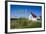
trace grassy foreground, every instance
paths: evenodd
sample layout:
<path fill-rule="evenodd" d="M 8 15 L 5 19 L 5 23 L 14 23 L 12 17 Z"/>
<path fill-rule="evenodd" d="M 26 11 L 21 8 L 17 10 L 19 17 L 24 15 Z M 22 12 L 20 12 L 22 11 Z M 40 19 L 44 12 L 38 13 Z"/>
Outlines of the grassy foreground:
<path fill-rule="evenodd" d="M 18 29 L 29 28 L 40 28 L 42 23 L 38 21 L 37 22 L 35 21 L 29 20 L 26 18 L 11 18 L 10 27 L 12 29 L 16 29 L 14 28 Z"/>

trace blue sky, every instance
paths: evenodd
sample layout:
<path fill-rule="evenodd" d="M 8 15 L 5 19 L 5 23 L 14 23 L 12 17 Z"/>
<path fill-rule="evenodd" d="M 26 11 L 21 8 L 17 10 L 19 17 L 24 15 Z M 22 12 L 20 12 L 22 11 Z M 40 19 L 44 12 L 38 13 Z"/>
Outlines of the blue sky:
<path fill-rule="evenodd" d="M 32 11 L 35 15 L 40 16 L 41 15 L 41 11 L 42 7 L 40 6 L 32 6 L 20 5 L 10 5 L 10 17 L 19 17 L 17 18 L 22 17 L 27 17 L 28 18 Z"/>

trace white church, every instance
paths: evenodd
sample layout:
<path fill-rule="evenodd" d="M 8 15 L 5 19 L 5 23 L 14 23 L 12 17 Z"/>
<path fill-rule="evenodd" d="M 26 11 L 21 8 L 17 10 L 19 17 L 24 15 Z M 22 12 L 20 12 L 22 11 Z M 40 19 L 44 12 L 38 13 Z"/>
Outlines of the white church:
<path fill-rule="evenodd" d="M 31 12 L 31 14 L 29 16 L 29 20 L 36 21 L 38 21 L 36 20 L 41 18 L 35 15 L 35 14 Z"/>

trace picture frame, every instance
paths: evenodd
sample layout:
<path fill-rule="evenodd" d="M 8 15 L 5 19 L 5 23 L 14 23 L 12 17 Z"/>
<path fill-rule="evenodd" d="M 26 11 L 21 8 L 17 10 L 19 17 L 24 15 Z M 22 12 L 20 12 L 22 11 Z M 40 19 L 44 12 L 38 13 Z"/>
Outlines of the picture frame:
<path fill-rule="evenodd" d="M 45 3 L 42 3 L 42 2 L 27 2 L 27 1 L 5 1 L 5 33 L 43 32 L 42 31 L 45 31 Z M 30 9 L 31 8 L 32 9 L 31 11 L 37 9 L 37 11 L 36 11 L 37 12 L 37 11 L 41 11 L 41 12 L 39 12 L 42 17 L 41 16 L 42 20 L 41 20 L 41 23 L 42 25 L 39 24 L 38 26 L 36 25 L 37 27 L 36 28 L 34 28 L 35 26 L 33 26 L 33 27 L 31 26 L 31 28 L 28 28 L 27 26 L 24 26 L 25 27 L 25 29 L 22 28 L 22 29 L 21 28 L 19 29 L 19 26 L 16 26 L 16 27 L 14 25 L 15 29 L 14 28 L 12 29 L 13 24 L 12 26 L 10 25 L 12 21 L 9 20 L 14 20 L 10 18 L 14 18 L 16 20 L 15 17 L 13 17 L 13 15 L 15 16 L 14 14 L 16 14 L 17 13 L 19 18 L 19 14 L 21 15 L 23 12 L 21 12 L 23 10 L 27 9 L 28 12 L 26 13 L 26 16 L 27 14 L 30 13 L 30 10 L 28 10 L 28 8 Z M 14 13 L 14 10 L 18 11 L 18 10 L 20 10 L 20 13 L 19 12 L 18 13 L 16 12 Z M 32 12 L 31 13 L 33 17 L 37 17 Z M 30 16 L 29 16 L 29 20 L 30 20 Z M 39 8 L 39 7 L 42 7 L 42 8 Z M 12 10 L 12 8 L 14 9 L 14 10 Z M 33 18 L 34 20 L 37 20 Z M 19 5 L 21 5 L 20 7 Z M 14 6 L 15 8 L 13 8 Z M 31 8 L 32 6 L 33 8 Z M 13 11 L 12 13 L 11 11 Z M 25 14 L 26 11 L 24 13 Z M 22 15 L 21 17 L 23 17 Z M 37 28 L 39 26 L 39 28 Z M 18 29 L 16 29 L 17 27 Z M 15 5 L 13 6 L 13 5 Z M 19 7 L 17 8 L 17 7 Z M 24 8 L 24 7 L 26 7 Z M 35 8 L 33 9 L 33 8 Z M 11 15 L 12 14 L 12 16 Z M 36 14 L 36 15 L 38 15 Z M 15 22 L 17 22 L 15 21 Z M 36 24 L 34 23 L 34 24 Z M 12 5 L 12 6 L 11 6 Z M 15 6 L 16 6 L 16 7 Z M 12 8 L 11 7 L 12 7 Z M 28 7 L 28 8 L 27 7 Z M 30 7 L 30 8 L 29 7 Z M 23 8 L 23 9 L 22 8 Z M 21 10 L 20 9 L 21 9 Z M 10 13 L 11 13 L 11 14 Z M 17 16 L 17 15 L 16 15 Z M 17 19 L 18 19 L 18 18 Z M 13 21 L 14 22 L 14 21 Z M 21 21 L 20 21 L 21 22 Z M 15 24 L 14 24 L 15 25 Z M 40 25 L 40 26 L 39 26 Z M 20 26 L 21 27 L 21 26 Z M 11 29 L 10 28 L 11 28 Z"/>

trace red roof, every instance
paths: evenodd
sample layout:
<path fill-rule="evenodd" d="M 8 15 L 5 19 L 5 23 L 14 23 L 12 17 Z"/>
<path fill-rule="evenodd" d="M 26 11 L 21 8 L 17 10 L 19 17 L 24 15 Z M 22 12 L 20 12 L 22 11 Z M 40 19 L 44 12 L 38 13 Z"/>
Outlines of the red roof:
<path fill-rule="evenodd" d="M 31 11 L 31 13 L 34 18 L 38 17 L 33 13 Z"/>

